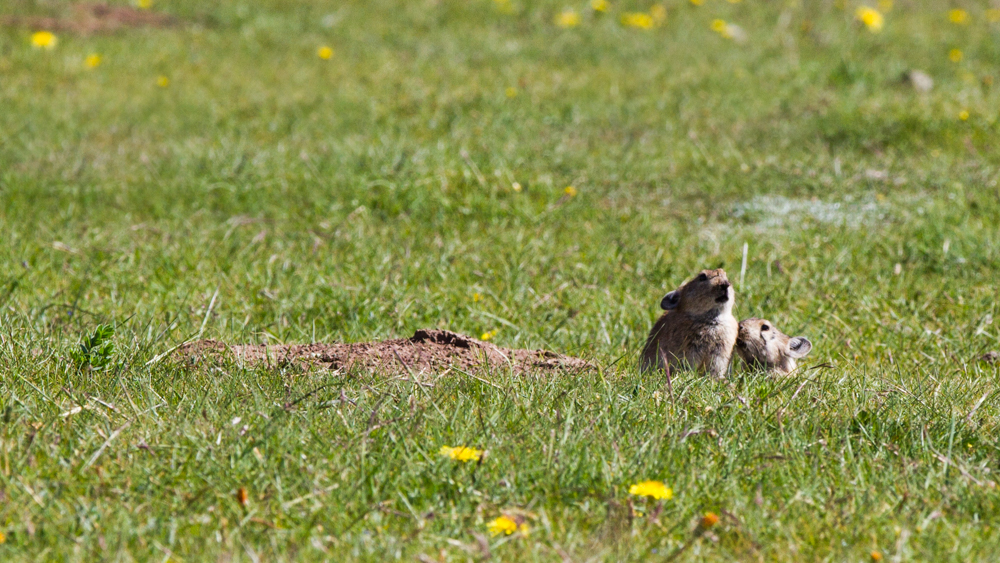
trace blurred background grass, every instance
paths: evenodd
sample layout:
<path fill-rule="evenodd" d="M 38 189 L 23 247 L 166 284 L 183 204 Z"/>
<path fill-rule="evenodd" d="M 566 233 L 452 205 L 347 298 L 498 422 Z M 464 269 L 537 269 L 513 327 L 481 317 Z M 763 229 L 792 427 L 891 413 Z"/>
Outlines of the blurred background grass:
<path fill-rule="evenodd" d="M 682 416 L 651 398 L 664 380 L 635 375 L 633 362 L 663 295 L 701 268 L 723 266 L 738 283 L 737 315 L 769 317 L 788 334 L 807 334 L 816 344 L 811 363 L 835 365 L 816 392 L 840 418 L 802 418 L 803 437 L 829 426 L 849 443 L 860 425 L 895 419 L 906 431 L 882 426 L 886 443 L 910 445 L 912 460 L 940 468 L 922 427 L 978 445 L 969 462 L 997 470 L 996 366 L 978 360 L 997 343 L 998 200 L 1000 25 L 994 3 L 878 2 L 885 25 L 876 33 L 857 20 L 854 2 L 613 2 L 604 14 L 584 2 L 206 2 L 157 0 L 144 10 L 173 18 L 170 26 L 85 34 L 62 28 L 52 49 L 31 46 L 38 18 L 75 18 L 69 2 L 8 0 L 0 10 L 0 180 L 0 296 L 8 452 L 27 447 L 6 479 L 8 530 L 23 556 L 71 552 L 69 527 L 15 481 L 32 474 L 69 483 L 84 498 L 100 498 L 79 467 L 118 425 L 94 416 L 93 427 L 66 424 L 49 466 L 34 459 L 24 428 L 55 423 L 81 397 L 97 396 L 119 405 L 143 394 L 130 421 L 162 402 L 176 409 L 175 428 L 209 435 L 243 413 L 244 387 L 257 380 L 258 411 L 324 377 L 285 380 L 281 374 L 244 371 L 224 380 L 143 363 L 205 327 L 205 336 L 240 342 L 356 341 L 409 335 L 418 327 L 439 327 L 476 335 L 495 330 L 498 345 L 550 348 L 591 358 L 615 374 L 611 379 L 557 382 L 541 390 L 511 381 L 519 399 L 458 383 L 412 399 L 453 413 L 475 403 L 488 419 L 518 405 L 538 411 L 523 424 L 574 437 L 564 447 L 582 459 L 617 451 L 546 417 L 576 396 L 597 397 L 593 412 L 613 412 L 621 388 L 641 397 L 605 435 L 646 440 L 650 427 L 708 425 L 692 407 Z M 480 443 L 524 464 L 521 480 L 540 479 L 511 494 L 512 504 L 550 503 L 580 536 L 552 530 L 538 542 L 611 557 L 647 557 L 666 533 L 619 553 L 615 542 L 584 543 L 601 524 L 622 474 L 547 482 L 551 453 L 528 454 L 517 432 Z M 773 534 L 772 518 L 807 536 L 754 548 L 724 542 L 720 556 L 850 559 L 870 506 L 860 501 L 841 536 L 822 515 L 760 512 L 753 534 Z M 995 488 L 963 498 L 921 497 L 948 517 L 968 551 L 950 551 L 945 529 L 915 550 L 918 558 L 982 559 L 996 540 Z M 116 324 L 120 363 L 115 378 L 81 375 L 64 358 L 97 323 Z M 363 511 L 385 491 L 416 476 L 386 461 L 380 478 L 353 474 L 372 454 L 364 445 L 357 457 L 330 458 L 338 473 L 371 485 L 331 502 L 335 511 Z M 313 416 L 270 437 L 274 455 L 310 454 L 333 447 L 309 432 L 331 432 L 319 398 Z M 736 437 L 758 432 L 759 443 L 718 446 L 741 464 L 783 448 L 773 411 L 731 428 Z M 360 427 L 383 406 L 381 396 L 402 385 L 360 375 L 339 384 L 367 407 L 342 413 Z M 403 440 L 409 452 L 454 437 L 483 440 L 473 421 L 432 421 Z M 261 496 L 276 486 L 243 462 L 250 447 L 227 439 L 230 463 L 212 467 L 226 499 L 247 472 L 261 481 Z M 290 517 L 291 536 L 245 536 L 280 559 L 311 541 L 316 517 Z M 665 446 L 624 471 L 634 477 L 712 464 Z M 136 456 L 138 444 L 179 440 L 158 423 L 137 423 L 108 452 Z M 697 409 L 740 400 L 745 389 L 689 379 Z M 329 515 L 358 558 L 396 554 L 396 539 L 372 542 Z M 243 557 L 238 534 L 218 543 L 197 526 L 185 552 Z M 876 491 L 912 472 L 905 459 L 888 471 L 874 462 L 887 451 L 873 439 L 870 469 Z M 114 544 L 121 553 L 159 554 L 133 522 Z M 555 493 L 559 484 L 597 491 L 593 507 L 570 510 Z M 193 476 L 153 457 L 117 475 L 132 482 L 140 471 Z M 654 13 L 664 7 L 667 19 L 649 30 L 622 25 L 624 13 Z M 928 482 L 953 487 L 946 467 L 912 477 L 925 486 L 895 498 L 927 495 Z M 926 520 L 930 509 L 881 524 L 883 539 Z M 19 515 L 30 507 L 63 535 L 38 537 Z M 881 410 L 878 391 L 900 387 L 916 397 Z M 755 379 L 762 396 L 790 400 L 795 389 Z M 428 484 L 414 510 L 442 510 L 440 492 Z M 449 545 L 440 539 L 403 542 L 406 556 Z M 796 499 L 795 486 L 833 476 L 797 474 L 777 489 Z M 676 504 L 688 516 L 705 506 L 708 487 Z M 933 89 L 920 93 L 904 75 L 918 69 L 934 79 Z M 76 531 L 90 554 L 108 556 L 93 533 Z M 715 19 L 740 28 L 746 41 L 712 31 Z M 101 514 L 117 518 L 143 501 L 131 497 Z M 169 546 L 175 532 L 154 523 L 148 532 Z M 181 407 L 198 395 L 205 422 Z M 566 10 L 578 15 L 573 27 L 556 25 Z M 158 518 L 195 510 L 164 505 Z M 551 552 L 537 546 L 520 555 L 545 559 Z M 739 275 L 744 243 L 748 246 L 746 275 Z"/>

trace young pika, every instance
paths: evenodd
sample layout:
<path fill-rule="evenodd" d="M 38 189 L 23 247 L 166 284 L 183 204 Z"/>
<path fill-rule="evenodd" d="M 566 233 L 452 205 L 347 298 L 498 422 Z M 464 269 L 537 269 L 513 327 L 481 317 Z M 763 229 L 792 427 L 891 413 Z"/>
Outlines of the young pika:
<path fill-rule="evenodd" d="M 651 368 L 662 369 L 668 364 L 671 368 L 690 368 L 717 378 L 724 378 L 728 370 L 738 330 L 738 323 L 732 312 L 734 301 L 734 291 L 723 269 L 703 271 L 677 289 L 667 294 L 661 301 L 661 308 L 666 311 L 654 325 L 650 332 L 642 353 L 640 369 L 645 371 Z"/>
<path fill-rule="evenodd" d="M 763 368 L 771 375 L 785 375 L 797 369 L 797 359 L 805 356 L 812 350 L 812 344 L 806 337 L 798 336 L 793 338 L 786 335 L 779 330 L 769 321 L 757 318 L 750 318 L 740 322 L 736 344 L 736 351 L 747 366 L 758 369 Z"/>

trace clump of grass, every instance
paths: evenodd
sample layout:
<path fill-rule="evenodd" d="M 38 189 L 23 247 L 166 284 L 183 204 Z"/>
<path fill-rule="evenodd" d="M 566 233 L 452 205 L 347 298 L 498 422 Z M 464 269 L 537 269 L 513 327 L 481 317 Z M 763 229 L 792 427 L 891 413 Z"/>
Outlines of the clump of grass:
<path fill-rule="evenodd" d="M 113 361 L 114 347 L 113 338 L 115 331 L 112 326 L 99 324 L 89 336 L 83 337 L 77 349 L 70 350 L 70 358 L 79 370 L 99 370 L 109 367 Z"/>

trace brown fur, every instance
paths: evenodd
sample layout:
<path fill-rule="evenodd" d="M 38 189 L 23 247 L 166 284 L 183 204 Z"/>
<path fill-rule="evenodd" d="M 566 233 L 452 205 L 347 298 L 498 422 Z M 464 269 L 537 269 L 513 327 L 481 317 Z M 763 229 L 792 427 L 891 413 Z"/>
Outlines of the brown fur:
<path fill-rule="evenodd" d="M 723 269 L 704 270 L 697 276 L 666 296 L 661 306 L 667 310 L 654 325 L 643 349 L 640 366 L 642 370 L 663 369 L 667 364 L 672 369 L 693 369 L 717 378 L 724 378 L 728 370 L 738 330 L 738 322 L 732 314 L 734 291 Z"/>
<path fill-rule="evenodd" d="M 801 336 L 792 338 L 783 333 L 767 320 L 756 318 L 750 318 L 740 322 L 736 346 L 736 351 L 746 365 L 752 369 L 763 369 L 773 375 L 785 375 L 797 370 L 797 359 L 805 356 L 811 351 L 812 343 L 806 338 Z"/>

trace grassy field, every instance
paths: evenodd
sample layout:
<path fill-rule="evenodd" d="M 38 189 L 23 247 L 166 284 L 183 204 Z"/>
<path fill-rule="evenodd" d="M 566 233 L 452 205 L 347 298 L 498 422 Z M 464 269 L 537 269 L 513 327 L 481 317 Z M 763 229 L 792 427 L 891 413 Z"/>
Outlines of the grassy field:
<path fill-rule="evenodd" d="M 871 3 L 885 19 L 877 32 L 858 21 L 855 2 L 669 1 L 661 5 L 613 0 L 604 13 L 582 0 L 238 1 L 153 0 L 151 11 L 173 15 L 175 26 L 88 35 L 56 30 L 56 45 L 33 46 L 31 25 L 0 27 L 0 558 L 13 561 L 535 560 L 816 561 L 995 561 L 1000 555 L 1000 365 L 979 359 L 1000 346 L 1000 187 L 1000 4 L 942 1 Z M 499 346 L 542 347 L 590 359 L 601 368 L 580 375 L 423 373 L 415 377 L 180 365 L 161 354 L 197 335 L 234 342 L 358 341 L 407 336 L 425 326 L 477 335 L 492 331 Z M 778 381 L 737 369 L 728 381 L 637 373 L 637 356 L 663 295 L 703 268 L 722 266 L 736 284 L 738 317 L 765 316 L 789 334 L 806 334 L 816 346 L 796 377 Z M 68 4 L 57 0 L 4 0 L 0 17 L 69 16 Z M 630 485 L 646 479 L 666 482 L 674 498 L 660 502 L 629 495 Z M 481 463 L 452 461 L 438 452 L 443 445 L 487 449 Z M 100 324 L 114 326 L 113 349 L 78 350 Z M 524 532 L 491 535 L 487 524 L 504 514 L 526 525 Z M 933 77 L 933 90 L 920 93 L 901 77 L 915 68 Z M 722 516 L 712 529 L 696 527 L 706 511 Z"/>

